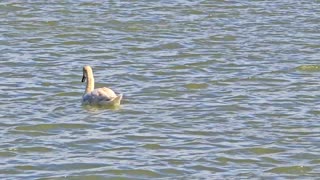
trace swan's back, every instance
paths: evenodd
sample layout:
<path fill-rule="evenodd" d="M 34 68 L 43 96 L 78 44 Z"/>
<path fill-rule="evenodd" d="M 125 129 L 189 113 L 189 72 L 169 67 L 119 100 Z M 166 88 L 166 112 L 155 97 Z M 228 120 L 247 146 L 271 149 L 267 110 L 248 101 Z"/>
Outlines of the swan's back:
<path fill-rule="evenodd" d="M 116 97 L 117 96 L 114 91 L 108 88 L 104 87 L 102 88 L 98 88 L 99 92 L 105 96 L 112 98 Z"/>
<path fill-rule="evenodd" d="M 102 88 L 98 88 L 88 93 L 84 94 L 83 99 L 83 104 L 98 105 L 120 105 L 120 102 L 122 98 L 122 95 L 116 95 L 114 91 L 108 88 L 104 87 Z"/>

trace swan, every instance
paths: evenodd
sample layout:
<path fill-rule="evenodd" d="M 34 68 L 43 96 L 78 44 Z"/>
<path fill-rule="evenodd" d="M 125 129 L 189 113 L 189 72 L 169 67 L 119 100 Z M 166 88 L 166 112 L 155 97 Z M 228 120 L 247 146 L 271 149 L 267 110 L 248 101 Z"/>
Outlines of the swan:
<path fill-rule="evenodd" d="M 117 94 L 112 90 L 111 89 L 106 87 L 94 89 L 94 80 L 92 68 L 87 65 L 83 67 L 83 73 L 82 82 L 84 82 L 87 80 L 84 94 L 82 98 L 82 104 L 87 105 L 110 105 L 119 106 L 122 99 L 122 94 Z"/>

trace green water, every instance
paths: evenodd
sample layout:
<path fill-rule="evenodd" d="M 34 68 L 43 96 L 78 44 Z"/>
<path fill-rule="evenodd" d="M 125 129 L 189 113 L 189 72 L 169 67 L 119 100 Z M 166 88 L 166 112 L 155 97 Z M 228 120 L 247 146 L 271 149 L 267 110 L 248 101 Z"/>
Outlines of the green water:
<path fill-rule="evenodd" d="M 0 1 L 0 179 L 225 179 L 239 178 L 246 179 L 258 178 L 267 179 L 316 179 L 320 174 L 320 83 L 320 3 L 316 1 L 210 1 L 206 0 L 194 1 L 78 1 Z M 125 95 L 121 108 L 109 109 L 81 106 L 81 97 L 85 87 L 81 82 L 83 65 L 89 65 L 93 67 L 97 87 L 107 86 Z"/>

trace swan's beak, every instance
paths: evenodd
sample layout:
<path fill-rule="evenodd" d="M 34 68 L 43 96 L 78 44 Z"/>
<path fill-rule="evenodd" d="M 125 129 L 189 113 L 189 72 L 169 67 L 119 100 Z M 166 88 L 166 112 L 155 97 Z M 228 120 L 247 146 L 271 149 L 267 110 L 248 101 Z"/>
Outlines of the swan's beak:
<path fill-rule="evenodd" d="M 81 82 L 85 82 L 86 78 L 85 75 L 83 75 L 82 80 Z"/>

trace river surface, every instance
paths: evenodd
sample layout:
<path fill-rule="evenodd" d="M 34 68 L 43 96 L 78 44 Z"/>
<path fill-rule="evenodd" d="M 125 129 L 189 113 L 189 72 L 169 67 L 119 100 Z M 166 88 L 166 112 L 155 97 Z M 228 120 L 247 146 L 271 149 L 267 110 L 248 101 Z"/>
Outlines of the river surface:
<path fill-rule="evenodd" d="M 315 0 L 229 1 L 220 0 L 134 1 L 89 1 L 79 0 L 57 1 L 33 1 L 5 0 L 0 3 L 0 179 L 225 179 L 279 178 L 284 179 L 316 179 L 320 174 L 320 2 Z M 97 87 L 107 86 L 125 95 L 120 108 L 85 107 L 80 104 L 85 85 L 81 82 L 83 65 L 89 65 L 93 67 Z"/>

